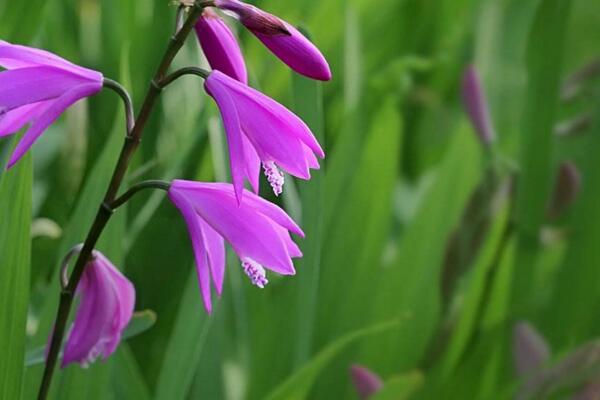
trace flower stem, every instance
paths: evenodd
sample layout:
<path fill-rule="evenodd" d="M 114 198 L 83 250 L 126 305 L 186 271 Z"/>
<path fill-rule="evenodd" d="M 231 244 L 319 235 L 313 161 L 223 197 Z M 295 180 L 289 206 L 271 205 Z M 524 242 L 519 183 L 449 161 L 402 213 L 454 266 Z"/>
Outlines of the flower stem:
<path fill-rule="evenodd" d="M 155 180 L 147 180 L 134 185 L 126 192 L 122 195 L 116 199 L 110 204 L 110 209 L 115 210 L 124 204 L 137 193 L 142 190 L 147 189 L 159 189 L 163 190 L 168 191 L 170 187 L 170 183 L 165 181 Z"/>
<path fill-rule="evenodd" d="M 111 206 L 115 199 L 132 157 L 140 143 L 144 128 L 153 110 L 156 101 L 161 89 L 161 84 L 173 60 L 183 45 L 185 40 L 194 26 L 204 7 L 211 5 L 211 1 L 197 1 L 190 9 L 188 17 L 180 30 L 172 37 L 156 72 L 152 80 L 141 109 L 133 126 L 128 132 L 104 199 L 99 208 L 76 262 L 67 286 L 61 290 L 59 306 L 57 312 L 53 333 L 49 348 L 44 371 L 38 394 L 38 400 L 45 400 L 47 397 L 64 335 L 75 292 L 88 261 L 97 242 L 112 214 L 113 210 Z"/>

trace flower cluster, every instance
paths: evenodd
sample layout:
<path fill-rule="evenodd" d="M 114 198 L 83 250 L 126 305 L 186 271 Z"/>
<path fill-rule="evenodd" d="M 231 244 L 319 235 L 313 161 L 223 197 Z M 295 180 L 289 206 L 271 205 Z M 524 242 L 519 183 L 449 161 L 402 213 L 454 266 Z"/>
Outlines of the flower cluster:
<path fill-rule="evenodd" d="M 330 68 L 320 51 L 292 25 L 271 14 L 238 0 L 216 0 L 205 5 L 195 25 L 199 43 L 212 69 L 206 76 L 205 91 L 215 100 L 220 112 L 228 144 L 232 179 L 232 183 L 210 183 L 176 180 L 168 184 L 168 198 L 181 213 L 189 231 L 196 264 L 201 294 L 207 312 L 212 312 L 211 287 L 220 295 L 223 288 L 225 265 L 225 242 L 229 243 L 240 259 L 242 268 L 252 284 L 260 288 L 268 284 L 267 270 L 283 275 L 295 275 L 292 259 L 303 254 L 289 234 L 304 235 L 301 229 L 282 209 L 258 196 L 261 168 L 275 195 L 281 194 L 284 186 L 284 172 L 302 179 L 310 179 L 310 169 L 319 169 L 319 158 L 324 158 L 324 151 L 306 124 L 289 109 L 249 86 L 247 70 L 242 52 L 234 34 L 218 12 L 234 17 L 275 55 L 297 73 L 319 80 L 331 80 Z M 12 167 L 64 110 L 82 98 L 94 95 L 109 84 L 102 74 L 73 64 L 49 52 L 0 41 L 0 65 L 6 70 L 0 73 L 0 136 L 14 134 L 29 123 L 29 128 L 19 142 L 8 163 L 8 168 Z M 76 361 L 85 367 L 101 355 L 105 358 L 115 351 L 123 331 L 132 317 L 135 300 L 135 291 L 132 284 L 99 252 L 93 251 L 76 290 L 82 298 L 65 346 L 63 366 Z M 247 180 L 252 190 L 243 188 Z"/>

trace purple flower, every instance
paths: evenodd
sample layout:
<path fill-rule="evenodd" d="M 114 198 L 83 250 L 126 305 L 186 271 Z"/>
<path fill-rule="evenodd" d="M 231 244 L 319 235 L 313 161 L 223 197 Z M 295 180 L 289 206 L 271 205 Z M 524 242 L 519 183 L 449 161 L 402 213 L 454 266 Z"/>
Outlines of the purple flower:
<path fill-rule="evenodd" d="M 195 27 L 198 39 L 204 53 L 212 69 L 218 70 L 231 77 L 247 85 L 247 71 L 240 47 L 233 33 L 223 20 L 215 13 L 207 8 L 199 19 Z"/>
<path fill-rule="evenodd" d="M 465 71 L 463 79 L 463 101 L 469 116 L 474 127 L 482 142 L 487 146 L 494 142 L 495 138 L 495 132 L 492 123 L 485 95 L 477 72 L 473 65 L 469 65 Z"/>
<path fill-rule="evenodd" d="M 15 133 L 27 124 L 32 124 L 18 144 L 9 161 L 8 169 L 18 161 L 44 131 L 50 125 L 70 106 L 82 98 L 93 95 L 101 90 L 103 83 L 103 74 L 73 64 L 51 53 L 41 50 L 0 41 L 0 66 L 8 70 L 0 72 L 0 137 Z"/>
<path fill-rule="evenodd" d="M 368 398 L 377 392 L 383 387 L 383 383 L 379 376 L 374 373 L 368 369 L 362 366 L 358 365 L 353 365 L 350 370 L 352 381 L 358 393 L 360 399 L 366 399 Z"/>
<path fill-rule="evenodd" d="M 228 241 L 241 260 L 244 271 L 255 285 L 262 288 L 268 283 L 265 268 L 283 275 L 294 275 L 295 271 L 291 258 L 303 256 L 300 250 L 291 238 L 290 231 L 303 237 L 303 232 L 293 220 L 279 207 L 251 193 L 246 191 L 244 202 L 238 205 L 232 185 L 224 183 L 204 183 L 180 180 L 174 180 L 168 193 L 170 199 L 182 214 L 189 230 L 195 256 L 197 270 L 201 292 L 206 310 L 210 313 L 212 309 L 210 282 L 211 278 L 218 294 L 222 292 L 225 265 L 224 241 Z"/>
<path fill-rule="evenodd" d="M 323 158 L 324 152 L 310 130 L 302 120 L 286 108 L 272 99 L 218 71 L 213 71 L 205 82 L 205 89 L 215 100 L 220 110 L 229 146 L 231 171 L 236 195 L 240 202 L 242 198 L 244 180 L 248 179 L 257 194 L 261 161 L 268 180 L 276 195 L 281 194 L 284 178 L 279 167 L 290 174 L 303 179 L 310 179 L 310 168 L 319 169 L 319 163 L 314 153 Z"/>
<path fill-rule="evenodd" d="M 78 362 L 85 368 L 95 361 L 101 354 L 104 360 L 115 351 L 120 341 L 122 332 L 127 326 L 133 315 L 135 300 L 135 289 L 131 282 L 116 269 L 107 258 L 98 251 L 94 251 L 92 260 L 87 265 L 77 290 L 81 297 L 81 301 L 71 330 L 68 337 L 65 347 L 62 367 L 74 362 Z"/>
<path fill-rule="evenodd" d="M 233 14 L 248 29 L 273 53 L 291 68 L 300 74 L 315 79 L 326 81 L 331 79 L 331 73 L 328 63 L 316 46 L 291 25 L 277 17 L 253 6 L 237 0 L 215 0 L 215 5 L 219 8 Z"/>

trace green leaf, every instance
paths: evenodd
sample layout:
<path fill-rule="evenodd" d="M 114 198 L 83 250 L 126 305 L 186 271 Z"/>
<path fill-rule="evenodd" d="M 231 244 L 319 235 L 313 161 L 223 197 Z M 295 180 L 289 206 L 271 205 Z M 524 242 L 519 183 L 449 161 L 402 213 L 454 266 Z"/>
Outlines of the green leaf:
<path fill-rule="evenodd" d="M 115 360 L 112 372 L 112 386 L 114 390 L 115 399 L 122 399 L 149 400 L 151 397 L 149 389 L 141 373 L 140 367 L 127 344 L 122 343 L 114 356 Z"/>
<path fill-rule="evenodd" d="M 541 0 L 528 41 L 527 56 L 527 73 L 528 83 L 522 121 L 520 152 L 520 164 L 521 170 L 519 176 L 516 215 L 520 232 L 529 237 L 536 237 L 545 212 L 552 181 L 553 125 L 556 121 L 563 49 L 570 6 L 570 0 Z"/>
<path fill-rule="evenodd" d="M 31 225 L 32 173 L 32 167 L 31 156 L 28 154 L 15 165 L 11 170 L 3 172 L 0 179 L 0 345 L 3 350 L 0 359 L 0 399 L 21 399 L 24 373 L 24 360 L 26 333 L 26 325 L 29 295 L 30 254 L 31 248 L 30 229 Z"/>
<path fill-rule="evenodd" d="M 478 254 L 468 278 L 467 288 L 464 294 L 464 299 L 459 317 L 448 345 L 448 349 L 442 362 L 442 375 L 447 376 L 455 368 L 466 349 L 468 342 L 472 337 L 476 328 L 476 320 L 481 309 L 489 271 L 494 265 L 497 254 L 502 248 L 507 226 L 510 208 L 506 198 L 502 198 L 503 203 L 490 228 L 484 243 Z"/>
<path fill-rule="evenodd" d="M 201 302 L 201 298 L 199 294 L 198 283 L 195 270 L 191 270 L 189 276 L 181 302 L 178 308 L 178 315 L 168 343 L 158 380 L 156 390 L 155 399 L 182 399 L 186 397 L 199 362 L 208 332 L 212 322 L 208 317 Z"/>
<path fill-rule="evenodd" d="M 306 235 L 301 244 L 303 258 L 298 262 L 297 291 L 298 339 L 296 343 L 295 365 L 299 365 L 304 363 L 311 354 L 313 331 L 317 306 L 323 235 L 323 222 L 325 197 L 324 164 L 320 171 L 312 171 L 311 181 L 297 183 L 301 194 L 302 212 L 301 225 Z M 323 103 L 322 84 L 296 74 L 293 79 L 294 110 L 308 125 L 323 148 L 326 147 L 323 122 Z"/>
<path fill-rule="evenodd" d="M 482 173 L 479 144 L 469 128 L 462 126 L 455 135 L 445 157 L 437 169 L 434 179 L 423 199 L 414 219 L 409 225 L 399 245 L 398 257 L 393 267 L 381 271 L 377 302 L 373 314 L 382 320 L 392 317 L 408 318 L 411 322 L 400 337 L 385 336 L 383 340 L 363 352 L 373 365 L 379 364 L 385 372 L 394 368 L 414 366 L 423 355 L 439 321 L 441 306 L 440 281 L 441 277 L 441 268 L 448 238 L 458 223 L 469 198 L 480 178 Z"/>
<path fill-rule="evenodd" d="M 356 341 L 367 337 L 373 335 L 388 331 L 399 326 L 397 322 L 389 322 L 349 333 L 337 339 L 322 350 L 307 363 L 285 381 L 278 387 L 273 390 L 271 394 L 266 397 L 269 400 L 301 400 L 306 399 L 316 379 L 329 362 L 351 344 Z"/>
<path fill-rule="evenodd" d="M 391 378 L 385 382 L 382 389 L 369 398 L 371 400 L 402 400 L 411 398 L 412 394 L 418 390 L 424 384 L 424 375 L 419 371 L 414 371 L 409 373 Z"/>

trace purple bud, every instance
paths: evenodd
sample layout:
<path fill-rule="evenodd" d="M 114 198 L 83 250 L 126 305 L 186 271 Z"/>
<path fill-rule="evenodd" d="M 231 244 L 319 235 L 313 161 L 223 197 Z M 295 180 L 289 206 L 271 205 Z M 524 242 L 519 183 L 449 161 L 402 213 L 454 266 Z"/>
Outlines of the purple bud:
<path fill-rule="evenodd" d="M 514 364 L 517 371 L 518 375 L 522 377 L 527 375 L 539 368 L 547 361 L 550 355 L 550 350 L 544 338 L 527 322 L 520 322 L 515 325 L 513 336 L 513 354 Z"/>
<path fill-rule="evenodd" d="M 352 380 L 355 387 L 361 400 L 367 399 L 378 391 L 383 387 L 383 383 L 379 376 L 362 366 L 356 364 L 351 366 L 350 371 Z"/>
<path fill-rule="evenodd" d="M 310 78 L 326 81 L 331 79 L 331 72 L 327 61 L 315 45 L 290 24 L 273 15 L 253 6 L 237 0 L 215 0 L 216 6 L 234 15 L 249 30 L 274 54 L 295 71 Z"/>
<path fill-rule="evenodd" d="M 495 132 L 492 123 L 488 106 L 484 92 L 477 72 L 473 65 L 469 65 L 466 70 L 463 77 L 462 93 L 464 105 L 471 121 L 478 135 L 485 146 L 488 146 L 495 141 Z"/>
<path fill-rule="evenodd" d="M 558 216 L 574 202 L 581 188 L 581 176 L 575 164 L 569 161 L 561 163 L 555 183 L 553 196 L 548 207 L 548 214 L 552 219 Z"/>
<path fill-rule="evenodd" d="M 247 85 L 247 72 L 246 67 L 242 53 L 238 43 L 233 33 L 223 20 L 215 13 L 209 9 L 205 9 L 202 16 L 199 19 L 195 27 L 198 39 L 204 53 L 212 69 L 218 70 L 235 79 Z"/>

